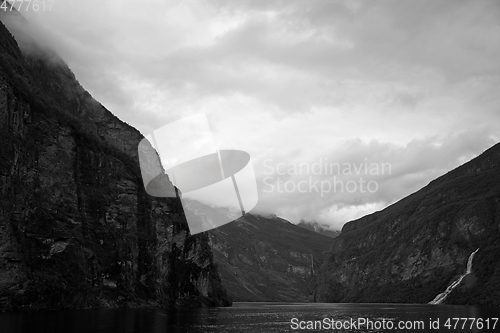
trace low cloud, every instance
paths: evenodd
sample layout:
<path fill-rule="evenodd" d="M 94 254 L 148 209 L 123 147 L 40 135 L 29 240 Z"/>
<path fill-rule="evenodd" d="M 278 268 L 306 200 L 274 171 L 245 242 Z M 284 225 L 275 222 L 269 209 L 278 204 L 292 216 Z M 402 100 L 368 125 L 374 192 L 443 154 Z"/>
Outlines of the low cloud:
<path fill-rule="evenodd" d="M 480 153 L 500 139 L 498 106 L 500 102 L 500 78 L 499 2 L 493 1 L 380 1 L 376 2 L 346 1 L 150 1 L 142 3 L 131 1 L 66 0 L 55 2 L 50 12 L 26 12 L 22 14 L 31 22 L 40 26 L 37 39 L 55 49 L 74 71 L 81 84 L 111 111 L 146 134 L 167 123 L 187 115 L 206 112 L 211 122 L 215 143 L 221 148 L 237 148 L 251 153 L 259 180 L 260 196 L 259 211 L 279 214 L 297 223 L 300 219 L 321 221 L 338 228 L 348 220 L 384 207 L 417 190 L 432 180 Z M 312 193 L 265 193 L 263 183 L 264 161 L 270 159 L 276 163 L 313 163 L 321 158 L 340 163 L 392 163 L 392 173 L 374 177 L 380 188 L 374 193 L 333 193 L 322 197 Z M 287 180 L 300 181 L 302 176 L 289 176 Z M 318 177 L 317 180 L 331 181 L 331 176 Z"/>

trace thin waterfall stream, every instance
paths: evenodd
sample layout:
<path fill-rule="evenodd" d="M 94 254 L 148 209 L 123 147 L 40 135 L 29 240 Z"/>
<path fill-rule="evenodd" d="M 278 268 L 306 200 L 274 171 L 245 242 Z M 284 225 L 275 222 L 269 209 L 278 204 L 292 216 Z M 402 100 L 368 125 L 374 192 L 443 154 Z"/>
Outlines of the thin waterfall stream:
<path fill-rule="evenodd" d="M 447 289 L 443 292 L 439 294 L 431 301 L 427 304 L 441 304 L 454 289 L 458 286 L 459 286 L 462 281 L 464 277 L 471 273 L 472 269 L 473 259 L 476 253 L 478 252 L 479 248 L 478 249 L 471 253 L 471 254 L 468 259 L 466 270 L 465 274 L 461 275 L 460 277 L 447 287 Z"/>

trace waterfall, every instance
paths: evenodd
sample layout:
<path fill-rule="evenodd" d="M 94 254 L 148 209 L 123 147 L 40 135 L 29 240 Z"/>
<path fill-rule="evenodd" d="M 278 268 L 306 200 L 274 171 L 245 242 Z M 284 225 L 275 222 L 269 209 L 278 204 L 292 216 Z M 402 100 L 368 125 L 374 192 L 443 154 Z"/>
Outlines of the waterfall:
<path fill-rule="evenodd" d="M 439 294 L 430 302 L 427 304 L 441 304 L 446 298 L 462 281 L 465 276 L 471 273 L 472 269 L 472 265 L 474 256 L 478 252 L 479 248 L 478 249 L 471 253 L 471 254 L 468 259 L 466 270 L 465 274 L 462 275 L 456 280 L 451 284 L 448 287 L 445 291 Z"/>

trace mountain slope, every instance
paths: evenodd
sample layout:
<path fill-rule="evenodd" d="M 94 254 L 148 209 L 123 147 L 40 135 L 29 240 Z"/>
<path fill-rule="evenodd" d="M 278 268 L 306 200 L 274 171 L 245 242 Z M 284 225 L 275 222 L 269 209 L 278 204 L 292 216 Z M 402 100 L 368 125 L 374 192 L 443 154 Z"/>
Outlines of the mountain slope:
<path fill-rule="evenodd" d="M 151 172 L 161 168 L 157 153 L 149 146 L 143 146 L 140 153 L 137 146 L 143 137 L 137 130 L 121 121 L 92 98 L 80 85 L 68 67 L 54 53 L 44 49 L 18 31 L 15 37 L 23 40 L 23 45 L 32 44 L 22 51 L 4 24 L 14 17 L 9 13 L 0 13 L 0 146 L 0 311 L 9 310 L 103 307 L 140 304 L 167 305 L 225 305 L 229 304 L 216 269 L 206 235 L 190 236 L 179 198 L 156 198 L 145 194 L 138 157 L 139 153 L 149 156 Z M 163 180 L 167 191 L 176 192 L 166 176 Z"/>
<path fill-rule="evenodd" d="M 235 221 L 209 232 L 215 260 L 218 266 L 222 282 L 233 301 L 273 301 L 304 302 L 316 300 L 316 273 L 333 239 L 296 226 L 288 221 L 275 216 L 267 217 L 257 215 L 247 214 Z"/>
<path fill-rule="evenodd" d="M 468 290 L 463 293 L 462 303 L 485 304 L 499 304 L 500 266 L 497 253 L 500 227 L 500 144 L 497 144 L 476 158 L 435 180 L 417 192 L 382 210 L 346 224 L 340 236 L 333 240 L 333 246 L 328 259 L 322 268 L 319 286 L 319 299 L 328 302 L 409 302 L 424 303 L 429 302 L 465 270 L 467 259 L 474 250 L 481 248 L 474 259 L 473 274 L 478 277 L 466 286 Z M 486 297 L 477 297 L 480 292 L 490 294 Z M 455 290 L 448 301 L 453 302 Z"/>

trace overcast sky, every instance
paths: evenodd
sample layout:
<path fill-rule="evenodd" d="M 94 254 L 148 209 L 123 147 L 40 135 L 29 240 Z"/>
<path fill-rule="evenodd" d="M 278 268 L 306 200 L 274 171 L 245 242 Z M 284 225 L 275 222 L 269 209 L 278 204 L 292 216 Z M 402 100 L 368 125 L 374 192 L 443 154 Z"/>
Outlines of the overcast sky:
<path fill-rule="evenodd" d="M 500 140 L 500 1 L 303 1 L 264 1 L 55 0 L 51 11 L 23 13 L 29 20 L 43 27 L 43 32 L 72 69 L 83 86 L 108 109 L 146 135 L 165 124 L 189 115 L 206 112 L 217 147 L 245 150 L 252 156 L 260 197 L 256 212 L 271 212 L 297 223 L 300 219 L 320 221 L 338 229 L 347 221 L 381 209 L 426 185 L 430 181 L 474 157 Z M 390 165 L 390 171 L 340 175 L 324 172 L 292 172 L 292 167 L 302 164 L 310 166 L 326 162 L 341 166 Z M 333 183 L 353 181 L 359 185 L 360 179 L 371 182 L 371 192 L 359 188 L 321 193 L 309 185 L 317 181 Z M 288 191 L 278 192 L 277 181 L 288 182 Z"/>

